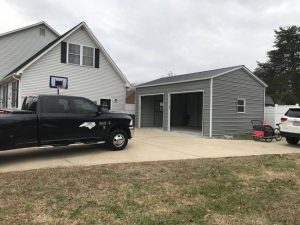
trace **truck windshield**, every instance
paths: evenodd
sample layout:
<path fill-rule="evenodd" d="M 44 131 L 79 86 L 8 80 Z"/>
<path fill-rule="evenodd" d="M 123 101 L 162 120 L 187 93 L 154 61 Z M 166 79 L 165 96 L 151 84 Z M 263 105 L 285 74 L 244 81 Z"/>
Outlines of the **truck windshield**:
<path fill-rule="evenodd" d="M 31 112 L 36 112 L 37 104 L 37 102 L 38 98 L 36 97 L 25 97 L 25 98 L 22 105 L 22 110 L 33 111 Z"/>

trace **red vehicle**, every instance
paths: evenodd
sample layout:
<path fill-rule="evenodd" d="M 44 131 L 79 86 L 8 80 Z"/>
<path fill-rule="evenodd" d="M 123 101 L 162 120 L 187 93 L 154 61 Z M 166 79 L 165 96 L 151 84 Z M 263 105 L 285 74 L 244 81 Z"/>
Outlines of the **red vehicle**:
<path fill-rule="evenodd" d="M 253 128 L 252 136 L 255 141 L 264 140 L 267 142 L 272 142 L 273 139 L 275 139 L 279 142 L 282 138 L 280 134 L 279 124 L 275 124 L 279 127 L 277 128 L 273 128 L 273 127 L 269 125 L 265 125 L 262 121 L 258 120 L 251 120 L 251 121 Z"/>

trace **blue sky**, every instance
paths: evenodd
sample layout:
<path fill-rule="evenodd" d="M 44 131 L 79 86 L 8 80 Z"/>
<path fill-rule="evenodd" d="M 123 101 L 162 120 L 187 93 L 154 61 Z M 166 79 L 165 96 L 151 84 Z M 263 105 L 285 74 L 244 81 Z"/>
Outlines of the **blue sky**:
<path fill-rule="evenodd" d="M 256 61 L 264 62 L 266 58 L 266 52 L 272 48 L 274 37 L 274 30 L 280 26 L 299 25 L 300 19 L 300 1 L 294 0 L 266 0 L 262 1 L 256 0 L 213 0 L 209 1 L 197 0 L 151 0 L 147 1 L 127 0 L 91 0 L 87 1 L 75 0 L 71 1 L 45 0 L 2 0 L 0 4 L 0 33 L 4 32 L 41 21 L 45 21 L 61 34 L 82 21 L 86 22 L 114 60 L 126 76 L 130 82 L 140 83 L 164 76 L 171 72 L 175 74 L 180 74 L 243 64 L 253 71 L 256 67 Z"/>

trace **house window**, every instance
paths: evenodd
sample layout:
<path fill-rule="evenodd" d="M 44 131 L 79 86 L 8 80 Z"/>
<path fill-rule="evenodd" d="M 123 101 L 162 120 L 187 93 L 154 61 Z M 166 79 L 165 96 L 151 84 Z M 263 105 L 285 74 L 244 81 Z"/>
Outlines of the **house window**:
<path fill-rule="evenodd" d="M 101 99 L 100 102 L 100 104 L 103 109 L 111 110 L 111 99 Z"/>
<path fill-rule="evenodd" d="M 7 108 L 8 104 L 8 84 L 4 85 L 2 87 L 2 108 Z"/>
<path fill-rule="evenodd" d="M 73 44 L 69 43 L 68 54 L 68 63 L 76 64 L 80 65 L 80 45 Z"/>
<path fill-rule="evenodd" d="M 84 66 L 93 66 L 94 58 L 94 48 L 90 48 L 90 47 L 83 46 L 83 50 L 82 63 Z"/>
<path fill-rule="evenodd" d="M 18 108 L 18 103 L 19 87 L 19 81 L 15 81 L 13 82 L 12 83 L 12 100 L 11 104 L 12 108 Z"/>
<path fill-rule="evenodd" d="M 80 45 L 68 43 L 68 63 L 75 64 L 83 66 L 88 66 L 93 67 L 94 65 L 94 48 Z"/>
<path fill-rule="evenodd" d="M 246 109 L 246 99 L 244 99 L 238 98 L 237 101 L 237 113 L 245 113 Z"/>
<path fill-rule="evenodd" d="M 45 36 L 45 34 L 46 30 L 44 28 L 40 28 L 39 30 L 40 34 L 40 36 Z"/>

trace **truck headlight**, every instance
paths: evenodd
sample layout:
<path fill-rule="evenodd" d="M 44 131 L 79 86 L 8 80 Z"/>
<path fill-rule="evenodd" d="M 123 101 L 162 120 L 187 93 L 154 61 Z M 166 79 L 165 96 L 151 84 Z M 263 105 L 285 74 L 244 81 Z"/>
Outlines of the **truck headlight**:
<path fill-rule="evenodd" d="M 132 118 L 129 124 L 131 126 L 133 126 L 133 121 Z"/>

